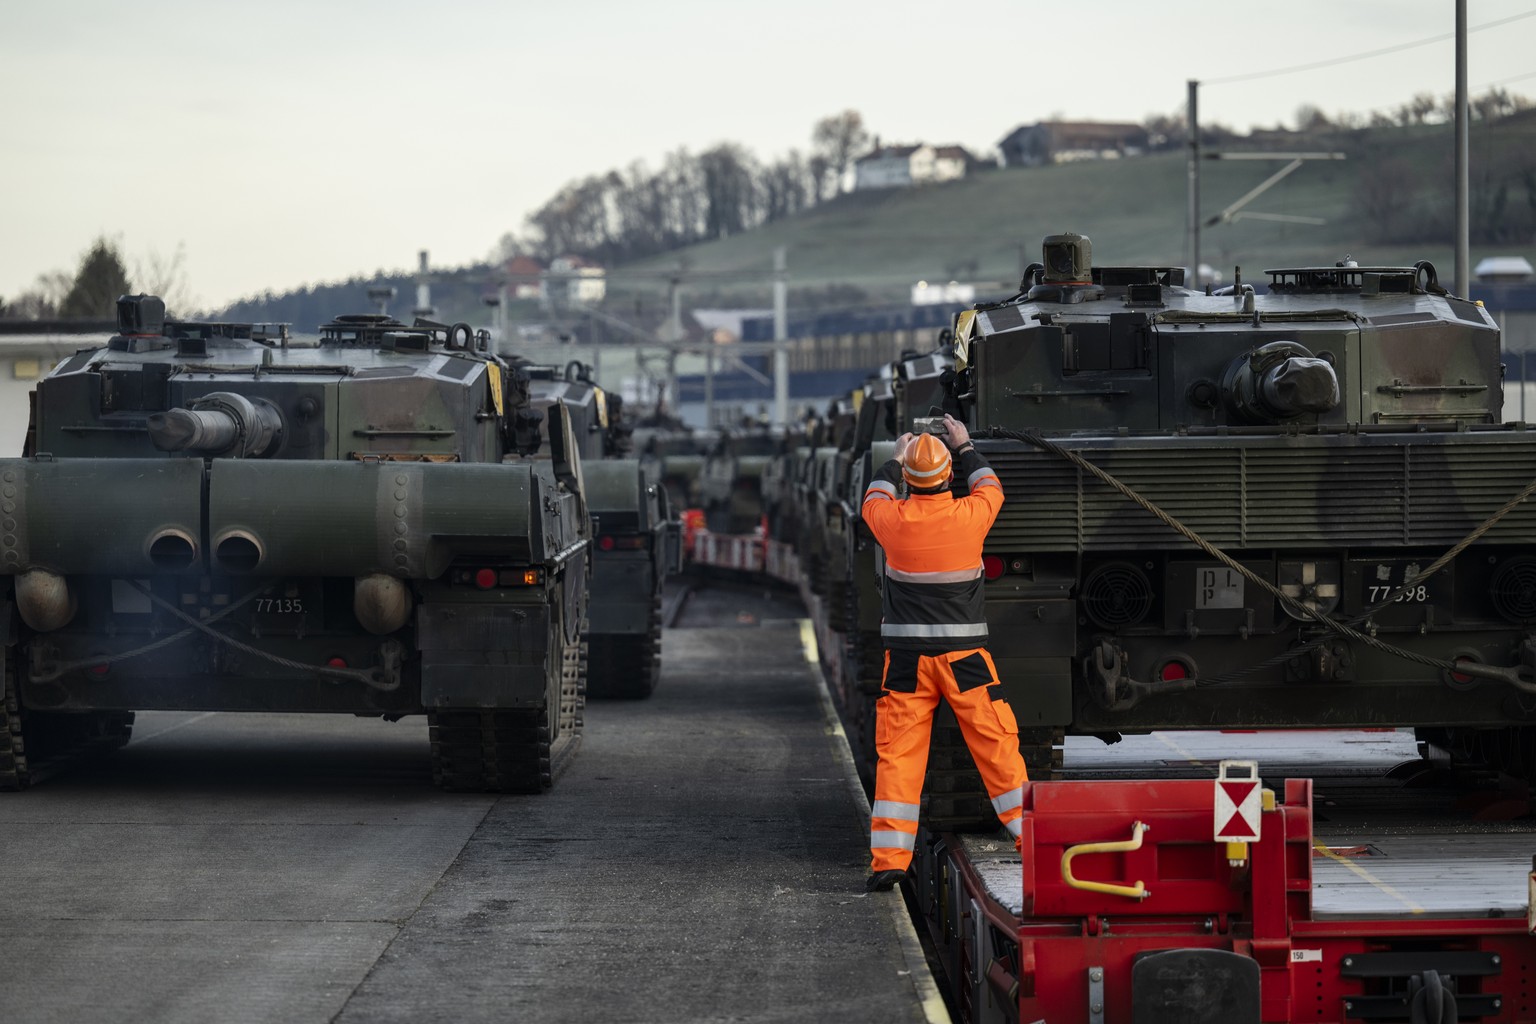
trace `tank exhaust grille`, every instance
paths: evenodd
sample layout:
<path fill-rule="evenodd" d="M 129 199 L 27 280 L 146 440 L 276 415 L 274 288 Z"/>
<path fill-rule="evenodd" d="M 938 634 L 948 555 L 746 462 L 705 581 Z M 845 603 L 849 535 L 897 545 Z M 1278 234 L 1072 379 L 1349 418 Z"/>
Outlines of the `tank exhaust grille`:
<path fill-rule="evenodd" d="M 1104 629 L 1115 629 L 1140 623 L 1150 612 L 1152 605 L 1152 590 L 1150 580 L 1140 569 L 1127 563 L 1108 563 L 1091 570 L 1085 579 L 1082 589 L 1081 600 L 1085 612 L 1092 622 Z"/>
<path fill-rule="evenodd" d="M 1518 557 L 1506 561 L 1497 568 L 1490 584 L 1490 597 L 1498 614 L 1509 621 L 1519 623 L 1536 619 L 1536 558 Z"/>

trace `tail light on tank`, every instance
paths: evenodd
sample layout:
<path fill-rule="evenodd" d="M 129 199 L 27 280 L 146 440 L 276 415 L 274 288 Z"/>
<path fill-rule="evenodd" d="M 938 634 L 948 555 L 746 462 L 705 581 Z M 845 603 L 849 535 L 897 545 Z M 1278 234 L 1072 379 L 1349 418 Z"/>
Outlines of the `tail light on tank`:
<path fill-rule="evenodd" d="M 1007 574 L 1015 574 L 1026 573 L 1031 570 L 1031 562 L 1027 557 L 1006 555 L 986 554 L 982 560 L 983 576 L 988 581 L 996 580 Z"/>
<path fill-rule="evenodd" d="M 455 584 L 472 586 L 482 590 L 488 590 L 500 587 L 538 586 L 545 582 L 545 570 L 541 568 L 505 568 L 484 567 L 476 569 L 457 569 L 452 572 L 451 579 Z"/>
<path fill-rule="evenodd" d="M 597 539 L 597 548 L 602 551 L 625 550 L 639 550 L 645 548 L 647 540 L 646 536 L 638 535 L 625 536 L 603 535 Z"/>
<path fill-rule="evenodd" d="M 1197 674 L 1192 662 L 1183 656 L 1176 656 L 1163 661 L 1159 666 L 1156 673 L 1157 680 L 1164 682 L 1174 682 L 1194 678 Z"/>

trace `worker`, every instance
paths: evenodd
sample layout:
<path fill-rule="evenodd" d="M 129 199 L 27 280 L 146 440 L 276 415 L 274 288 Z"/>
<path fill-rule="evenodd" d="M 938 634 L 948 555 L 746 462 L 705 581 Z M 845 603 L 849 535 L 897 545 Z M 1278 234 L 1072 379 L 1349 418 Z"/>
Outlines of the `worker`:
<path fill-rule="evenodd" d="M 1005 697 L 988 650 L 983 600 L 982 544 L 1004 501 L 1000 479 L 974 447 L 965 424 L 945 414 L 942 434 L 906 433 L 896 440 L 895 456 L 876 472 L 864 495 L 861 514 L 884 551 L 881 634 L 885 649 L 882 692 L 876 703 L 876 747 L 878 759 L 870 838 L 872 857 L 867 891 L 888 890 L 903 878 L 913 858 L 933 717 L 941 696 L 950 703 L 999 818 L 1018 844 L 1026 769 L 1020 754 L 1016 718 Z M 969 487 L 966 497 L 955 498 L 949 487 L 956 468 Z M 898 485 L 904 481 L 910 496 L 899 498 Z"/>

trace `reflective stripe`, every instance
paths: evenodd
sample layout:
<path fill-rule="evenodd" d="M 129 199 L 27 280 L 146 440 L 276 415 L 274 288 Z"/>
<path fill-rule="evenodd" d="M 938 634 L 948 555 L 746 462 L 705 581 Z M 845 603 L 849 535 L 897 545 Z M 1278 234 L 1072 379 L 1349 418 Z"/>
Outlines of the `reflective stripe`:
<path fill-rule="evenodd" d="M 973 568 L 943 571 L 914 572 L 899 570 L 887 565 L 886 574 L 891 579 L 917 583 L 963 582 L 979 578 L 983 575 L 983 567 L 979 564 Z"/>
<path fill-rule="evenodd" d="M 994 471 L 989 467 L 984 467 L 972 473 L 968 479 L 968 487 L 973 490 L 978 486 L 996 486 L 1001 490 L 1001 484 Z"/>
<path fill-rule="evenodd" d="M 889 499 L 895 499 L 897 492 L 896 487 L 893 483 L 883 480 L 874 480 L 868 486 L 863 500 L 867 501 L 875 497 L 881 497 Z"/>
<path fill-rule="evenodd" d="M 932 469 L 925 471 L 920 471 L 910 466 L 903 466 L 903 472 L 909 479 L 924 480 L 944 476 L 950 472 L 950 462 L 946 459 L 943 463 Z"/>
<path fill-rule="evenodd" d="M 1022 831 L 1022 818 L 1006 822 L 1004 825 L 1008 832 L 1015 838 L 1019 838 Z"/>
<path fill-rule="evenodd" d="M 898 831 L 877 831 L 871 830 L 870 849 L 897 848 L 912 851 L 915 847 L 915 834 Z"/>
<path fill-rule="evenodd" d="M 885 800 L 875 800 L 872 807 L 872 817 L 880 817 L 891 819 L 915 822 L 919 820 L 919 804 Z"/>
<path fill-rule="evenodd" d="M 881 636 L 927 638 L 984 636 L 988 635 L 987 623 L 983 622 L 962 624 L 898 624 L 882 623 Z"/>
<path fill-rule="evenodd" d="M 1000 815 L 1010 810 L 1021 806 L 1023 801 L 1023 787 L 1019 787 L 992 798 L 991 802 L 996 813 Z"/>

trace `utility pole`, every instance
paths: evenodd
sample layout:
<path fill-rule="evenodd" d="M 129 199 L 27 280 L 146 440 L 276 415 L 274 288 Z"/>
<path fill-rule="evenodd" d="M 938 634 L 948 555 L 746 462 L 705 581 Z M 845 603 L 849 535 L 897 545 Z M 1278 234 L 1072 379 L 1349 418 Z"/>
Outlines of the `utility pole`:
<path fill-rule="evenodd" d="M 1188 177 L 1188 205 L 1187 218 L 1190 279 L 1185 284 L 1191 288 L 1200 288 L 1200 234 L 1199 189 L 1200 143 L 1198 113 L 1198 80 L 1187 80 Z"/>
<path fill-rule="evenodd" d="M 1470 282 L 1469 209 L 1469 126 L 1467 38 L 1467 0 L 1455 0 L 1455 76 L 1455 189 L 1456 193 L 1455 262 L 1455 294 L 1464 298 L 1468 295 Z"/>
<path fill-rule="evenodd" d="M 773 376 L 774 382 L 774 410 L 772 420 L 772 426 L 783 428 L 788 425 L 788 371 L 786 346 L 787 336 L 787 303 L 786 248 L 781 246 L 774 249 L 774 275 L 773 298 L 774 320 Z"/>
<path fill-rule="evenodd" d="M 429 250 L 419 250 L 419 269 L 416 281 L 416 290 L 417 294 L 416 307 L 413 312 L 416 317 L 429 319 L 436 315 L 436 310 L 431 306 L 429 268 Z"/>

